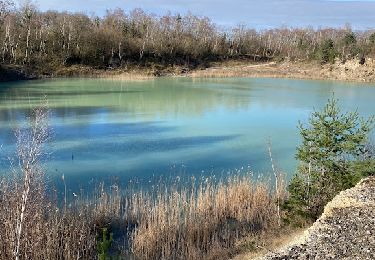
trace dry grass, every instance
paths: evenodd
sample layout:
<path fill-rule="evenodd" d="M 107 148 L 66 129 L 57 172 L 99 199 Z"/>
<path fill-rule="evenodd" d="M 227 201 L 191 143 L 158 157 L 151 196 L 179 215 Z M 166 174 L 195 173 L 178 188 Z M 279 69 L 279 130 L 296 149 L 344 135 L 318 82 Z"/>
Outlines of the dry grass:
<path fill-rule="evenodd" d="M 234 251 L 236 241 L 250 234 L 259 234 L 278 227 L 278 204 L 281 192 L 279 187 L 277 196 L 269 182 L 255 181 L 251 173 L 232 176 L 224 181 L 219 181 L 210 178 L 178 185 L 159 184 L 155 190 L 140 191 L 122 190 L 116 185 L 106 188 L 102 185 L 89 200 L 80 195 L 60 204 L 54 196 L 45 192 L 46 186 L 42 164 L 43 154 L 43 145 L 48 139 L 46 112 L 42 110 L 36 110 L 28 130 L 18 134 L 18 149 L 19 169 L 15 170 L 14 177 L 0 180 L 0 259 L 97 259 L 97 237 L 104 227 L 114 233 L 116 242 L 112 247 L 110 254 L 122 253 L 123 258 L 148 259 L 211 259 L 228 258 Z"/>
<path fill-rule="evenodd" d="M 15 184 L 8 184 L 2 181 L 0 198 L 2 207 L 0 211 L 0 259 L 15 259 L 16 255 L 19 259 L 95 259 L 96 254 L 95 249 L 95 233 L 89 217 L 88 211 L 81 207 L 79 213 L 71 211 L 59 212 L 53 204 L 41 198 L 37 198 L 36 193 L 32 194 L 33 199 L 28 203 L 25 213 L 25 218 L 23 222 L 23 231 L 21 235 L 19 250 L 17 255 L 15 249 L 17 246 L 17 236 L 16 231 L 18 222 L 20 199 L 20 187 Z"/>
<path fill-rule="evenodd" d="M 247 63 L 230 65 L 226 65 L 226 63 L 220 64 L 216 67 L 208 68 L 204 70 L 196 70 L 190 73 L 189 75 L 194 78 L 223 78 L 240 77 L 263 78 L 285 78 L 308 79 L 322 79 L 322 69 L 314 64 L 312 63 L 307 64 L 298 62 L 299 63 L 289 62 L 278 63 L 276 62 L 269 62 L 265 63 Z"/>
<path fill-rule="evenodd" d="M 143 259 L 198 259 L 217 258 L 216 254 L 218 250 L 233 248 L 236 239 L 252 232 L 261 232 L 273 227 L 277 224 L 277 207 L 269 186 L 263 183 L 253 183 L 251 175 L 231 177 L 226 184 L 220 182 L 216 184 L 209 180 L 199 185 L 196 191 L 193 186 L 191 189 L 173 190 L 164 194 L 160 194 L 155 198 L 146 195 L 143 202 L 140 206 L 145 214 L 140 214 L 139 223 L 131 235 L 131 247 L 133 254 Z M 221 257 L 227 257 L 221 253 Z"/>
<path fill-rule="evenodd" d="M 232 260 L 240 260 L 261 259 L 264 255 L 282 250 L 292 245 L 300 243 L 303 239 L 306 229 L 304 228 L 294 228 L 289 226 L 281 229 L 277 229 L 271 232 L 260 234 L 250 235 L 238 241 L 236 248 L 238 248 L 239 254 L 235 256 Z"/>

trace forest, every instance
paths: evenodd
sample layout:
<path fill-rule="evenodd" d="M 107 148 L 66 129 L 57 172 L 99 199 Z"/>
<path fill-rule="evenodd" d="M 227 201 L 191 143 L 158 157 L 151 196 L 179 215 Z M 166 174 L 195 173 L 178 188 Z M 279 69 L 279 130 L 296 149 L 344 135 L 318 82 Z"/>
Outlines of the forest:
<path fill-rule="evenodd" d="M 184 15 L 168 13 L 164 15 L 154 15 L 139 9 L 128 11 L 122 9 L 108 10 L 103 17 L 81 13 L 50 11 L 41 11 L 30 1 L 18 6 L 13 1 L 3 0 L 0 4 L 0 55 L 1 65 L 18 65 L 37 69 L 41 73 L 49 74 L 57 68 L 75 65 L 82 65 L 100 69 L 119 68 L 128 68 L 134 66 L 144 67 L 178 65 L 189 68 L 206 67 L 213 61 L 234 60 L 273 61 L 317 61 L 323 63 L 333 62 L 338 59 L 343 62 L 355 57 L 363 61 L 366 57 L 375 57 L 375 31 L 353 31 L 348 24 L 340 28 L 279 28 L 264 30 L 257 30 L 243 24 L 228 28 L 219 26 L 206 17 L 200 17 L 189 13 Z"/>

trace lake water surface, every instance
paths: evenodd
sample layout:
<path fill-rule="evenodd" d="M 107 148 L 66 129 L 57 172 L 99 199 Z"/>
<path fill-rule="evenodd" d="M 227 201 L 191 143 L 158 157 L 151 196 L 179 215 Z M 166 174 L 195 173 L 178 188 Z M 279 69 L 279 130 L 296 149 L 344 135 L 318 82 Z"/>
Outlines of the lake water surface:
<path fill-rule="evenodd" d="M 297 125 L 299 120 L 306 122 L 314 107 L 320 109 L 334 93 L 344 111 L 357 109 L 361 116 L 366 116 L 375 113 L 375 87 L 371 85 L 348 83 L 278 79 L 257 79 L 239 78 L 217 79 L 162 78 L 153 80 L 139 81 L 127 81 L 103 79 L 63 79 L 4 83 L 0 85 L 0 171 L 4 173 L 8 171 L 9 161 L 6 157 L 14 153 L 14 129 L 23 124 L 30 109 L 40 104 L 46 95 L 51 112 L 51 123 L 53 131 L 53 138 L 48 149 L 52 153 L 46 166 L 48 174 L 51 178 L 60 177 L 64 174 L 70 185 L 87 185 L 93 180 L 107 180 L 115 177 L 124 182 L 136 179 L 147 182 L 162 175 L 219 175 L 243 169 L 249 169 L 256 173 L 269 173 L 271 169 L 267 148 L 267 141 L 271 139 L 274 159 L 278 167 L 290 175 L 294 173 L 297 163 L 294 157 L 296 147 L 300 141 Z"/>

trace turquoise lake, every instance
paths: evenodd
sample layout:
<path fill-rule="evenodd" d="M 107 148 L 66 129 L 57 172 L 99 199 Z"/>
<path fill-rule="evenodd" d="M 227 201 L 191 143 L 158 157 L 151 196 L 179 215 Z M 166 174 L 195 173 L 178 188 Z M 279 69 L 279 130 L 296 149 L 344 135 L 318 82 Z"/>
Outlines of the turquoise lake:
<path fill-rule="evenodd" d="M 14 130 L 25 124 L 25 119 L 31 109 L 42 102 L 45 96 L 51 110 L 50 120 L 53 136 L 47 148 L 50 153 L 46 166 L 47 176 L 52 179 L 64 176 L 72 189 L 98 181 L 114 180 L 126 183 L 133 179 L 142 182 L 150 182 L 163 176 L 196 176 L 221 175 L 239 171 L 251 170 L 256 174 L 269 174 L 271 170 L 267 142 L 271 140 L 274 159 L 278 168 L 286 172 L 290 176 L 294 173 L 297 163 L 294 157 L 299 141 L 298 121 L 306 123 L 313 108 L 321 109 L 333 93 L 344 111 L 358 109 L 360 116 L 368 116 L 375 113 L 375 86 L 367 84 L 279 79 L 261 79 L 239 78 L 217 79 L 162 78 L 152 80 L 132 81 L 105 79 L 64 79 L 42 80 L 0 84 L 0 172 L 5 175 L 9 170 L 9 159 L 15 152 Z"/>

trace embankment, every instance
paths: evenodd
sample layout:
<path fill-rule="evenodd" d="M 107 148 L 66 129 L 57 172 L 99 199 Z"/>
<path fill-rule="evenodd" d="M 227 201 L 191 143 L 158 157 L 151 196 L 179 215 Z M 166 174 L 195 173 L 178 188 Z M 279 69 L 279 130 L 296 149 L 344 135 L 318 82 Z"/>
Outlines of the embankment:
<path fill-rule="evenodd" d="M 370 177 L 363 180 L 353 188 L 342 192 L 326 205 L 324 212 L 320 218 L 300 237 L 296 239 L 294 243 L 290 244 L 283 249 L 277 252 L 271 253 L 259 259 L 266 260 L 291 259 L 371 259 L 375 259 L 375 177 Z"/>
<path fill-rule="evenodd" d="M 79 77 L 98 78 L 135 79 L 149 79 L 159 77 L 169 77 L 218 78 L 231 77 L 274 78 L 285 78 L 317 80 L 332 80 L 375 83 L 375 59 L 369 59 L 364 60 L 353 59 L 343 62 L 338 60 L 333 64 L 322 64 L 313 61 L 309 62 L 296 62 L 288 61 L 278 62 L 226 61 L 213 63 L 207 68 L 191 68 L 173 65 L 148 67 L 134 66 L 125 68 L 107 69 L 99 69 L 86 66 L 81 66 L 77 65 L 66 67 L 59 67 L 47 72 L 41 69 L 18 66 L 4 66 L 0 67 L 0 82 L 4 81 L 21 80 L 39 78 Z"/>
<path fill-rule="evenodd" d="M 371 59 L 364 60 L 364 63 L 356 59 L 355 59 L 344 62 L 337 61 L 333 64 L 320 64 L 316 62 L 273 62 L 253 64 L 238 64 L 230 65 L 223 63 L 213 67 L 202 70 L 197 70 L 190 73 L 190 77 L 256 77 L 279 78 L 311 79 L 318 80 L 334 80 L 360 82 L 375 82 L 375 60 Z"/>

